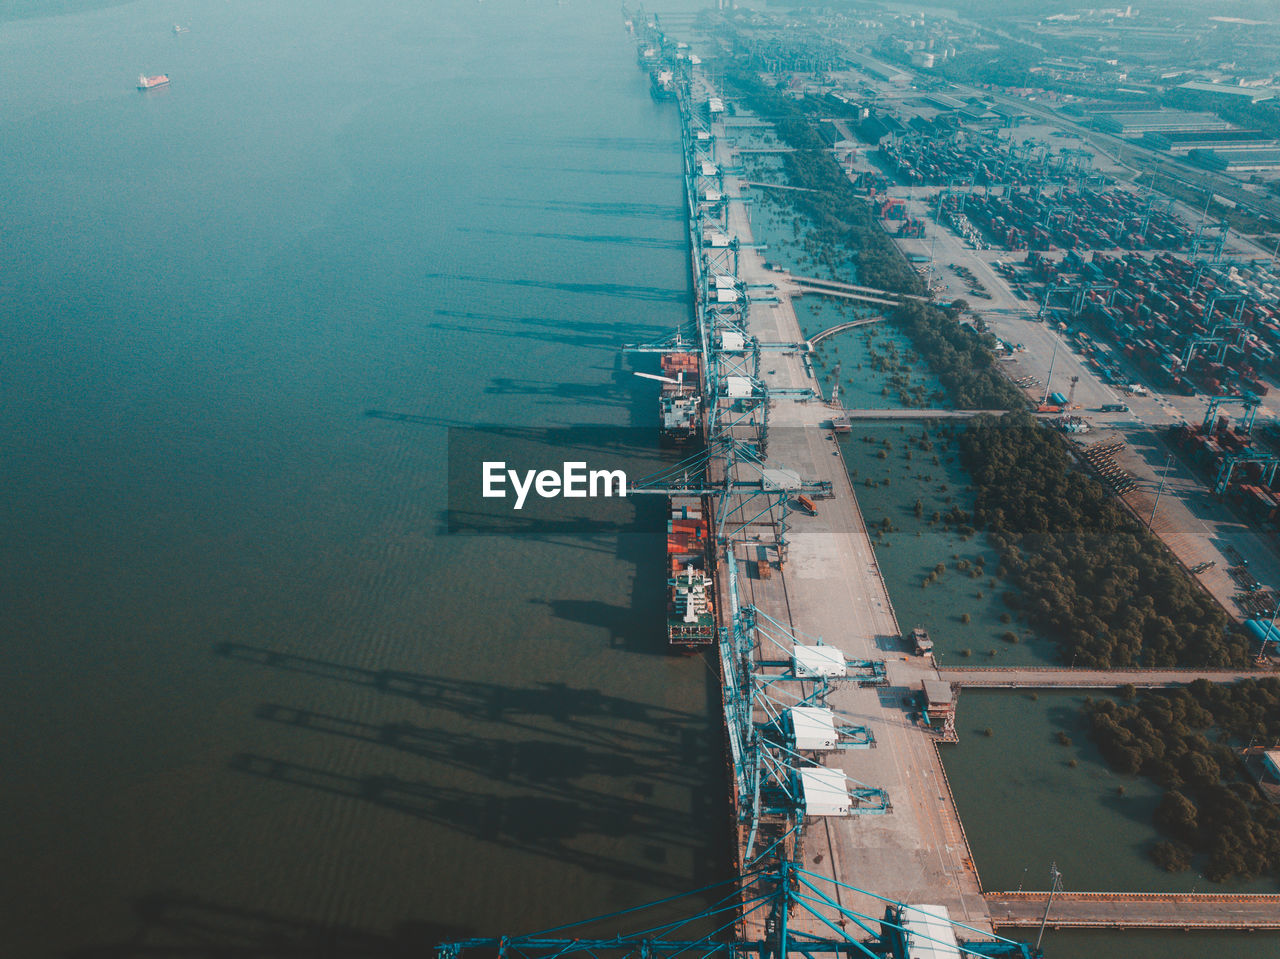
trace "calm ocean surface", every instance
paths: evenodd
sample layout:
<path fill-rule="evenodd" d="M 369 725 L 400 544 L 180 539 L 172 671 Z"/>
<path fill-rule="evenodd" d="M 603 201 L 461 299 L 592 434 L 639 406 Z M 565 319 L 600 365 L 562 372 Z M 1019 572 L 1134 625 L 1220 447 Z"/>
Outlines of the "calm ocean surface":
<path fill-rule="evenodd" d="M 619 344 L 663 335 L 689 315 L 676 110 L 654 102 L 610 0 L 457 0 L 357 2 L 11 0 L 0 5 L 0 438 L 3 442 L 0 716 L 0 958 L 169 956 L 421 956 L 439 937 L 530 932 L 712 883 L 726 874 L 721 738 L 704 661 L 663 655 L 660 536 L 486 537 L 445 533 L 446 429 L 471 424 L 653 426 L 653 389 L 618 362 Z M 1148 886 L 1155 880 L 1138 847 L 1151 830 L 1109 799 L 1106 768 L 1090 759 L 1067 781 L 1052 731 L 1072 724 L 1058 700 L 976 695 L 962 707 L 963 743 L 947 761 L 984 877 L 1005 885 L 1067 853 L 1043 838 L 1067 820 L 1085 846 L 1104 812 L 1113 847 L 1072 866 L 1073 885 Z M 1050 934 L 1050 956 L 1274 955 L 1276 937 Z M 898 603 L 933 559 L 900 540 L 886 572 Z M 863 506 L 909 527 L 910 505 L 879 492 Z M 171 87 L 143 94 L 133 89 L 139 72 L 171 74 Z M 1016 736 L 1030 712 L 1040 736 Z M 992 774 L 1014 787 L 992 798 Z M 661 528 L 651 504 L 639 519 Z"/>
<path fill-rule="evenodd" d="M 618 364 L 619 344 L 665 333 L 689 314 L 676 109 L 652 102 L 614 2 L 512 0 L 305 4 L 291 0 L 77 4 L 28 0 L 0 7 L 0 224 L 0 436 L 3 440 L 0 740 L 0 956 L 292 954 L 413 955 L 442 935 L 525 933 L 712 882 L 725 874 L 722 758 L 704 662 L 663 655 L 661 537 L 454 537 L 444 532 L 446 427 L 471 424 L 652 426 L 654 390 Z M 138 72 L 170 74 L 168 89 L 136 92 Z"/>

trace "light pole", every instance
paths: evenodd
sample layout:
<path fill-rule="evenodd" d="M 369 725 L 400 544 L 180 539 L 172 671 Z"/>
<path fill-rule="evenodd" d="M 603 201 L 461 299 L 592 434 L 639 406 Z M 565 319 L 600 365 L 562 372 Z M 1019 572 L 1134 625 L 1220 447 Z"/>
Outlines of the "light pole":
<path fill-rule="evenodd" d="M 1155 517 L 1159 502 L 1165 483 L 1172 459 L 1172 453 L 1168 457 L 1157 493 L 1151 514 L 1148 521 L 1148 527 L 1151 528 Z"/>
<path fill-rule="evenodd" d="M 1056 866 L 1056 862 L 1051 862 L 1050 872 L 1051 884 L 1049 895 L 1037 938 L 1035 948 L 1039 951 L 1043 934 L 1055 894 L 1062 889 L 1060 872 Z"/>
<path fill-rule="evenodd" d="M 1054 341 L 1054 348 L 1051 357 L 1051 363 L 1047 375 L 1044 396 L 1041 404 L 1042 406 L 1047 404 L 1051 386 L 1051 380 L 1056 360 L 1056 356 L 1060 339 L 1057 333 L 1053 331 Z"/>
<path fill-rule="evenodd" d="M 1262 639 L 1258 656 L 1258 662 L 1260 665 L 1265 663 L 1266 655 L 1268 644 L 1274 641 L 1275 625 L 1278 617 L 1280 617 L 1280 593 L 1277 597 L 1276 606 L 1269 621 L 1267 629 Z"/>

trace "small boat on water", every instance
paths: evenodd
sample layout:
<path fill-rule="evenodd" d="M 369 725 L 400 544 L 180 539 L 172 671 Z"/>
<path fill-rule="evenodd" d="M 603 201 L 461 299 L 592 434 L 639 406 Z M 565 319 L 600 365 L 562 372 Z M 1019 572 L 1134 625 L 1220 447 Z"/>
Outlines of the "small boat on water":
<path fill-rule="evenodd" d="M 139 76 L 137 89 L 145 91 L 170 84 L 170 79 L 168 75 L 158 75 L 148 76 L 144 74 Z"/>

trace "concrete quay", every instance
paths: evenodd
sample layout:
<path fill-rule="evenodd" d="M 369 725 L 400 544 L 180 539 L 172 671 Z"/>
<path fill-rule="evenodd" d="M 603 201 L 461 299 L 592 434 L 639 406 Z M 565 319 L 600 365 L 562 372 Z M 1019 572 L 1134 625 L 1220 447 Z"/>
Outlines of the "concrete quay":
<path fill-rule="evenodd" d="M 802 845 L 805 865 L 852 886 L 898 900 L 945 905 L 956 920 L 989 932 L 988 910 L 932 734 L 910 721 L 909 687 L 918 677 L 899 660 L 888 662 L 889 686 L 863 689 L 852 683 L 836 688 L 828 704 L 851 721 L 871 727 L 879 748 L 844 753 L 826 760 L 855 781 L 887 790 L 893 806 L 891 813 L 809 820 Z M 771 398 L 769 465 L 792 469 L 808 480 L 831 482 L 834 496 L 818 502 L 818 516 L 789 515 L 789 551 L 779 575 L 741 582 L 750 603 L 797 632 L 840 648 L 849 659 L 882 659 L 900 643 L 899 628 L 835 436 L 818 426 L 824 407 L 820 401 L 782 394 Z M 750 331 L 764 343 L 794 343 L 803 341 L 788 291 L 780 290 L 776 303 L 754 304 L 749 316 Z M 777 276 L 764 268 L 760 252 L 747 247 L 752 232 L 742 203 L 731 201 L 729 232 L 744 241 L 739 257 L 739 276 L 747 285 L 771 283 Z M 767 381 L 772 387 L 820 389 L 800 355 L 780 354 Z M 884 908 L 883 900 L 840 888 L 839 904 L 878 919 Z M 723 192 L 730 198 L 740 198 L 740 182 L 726 175 Z M 753 543 L 738 545 L 739 560 L 755 559 Z M 717 148 L 723 143 L 723 129 L 715 129 Z M 814 933 L 829 932 L 814 921 Z"/>

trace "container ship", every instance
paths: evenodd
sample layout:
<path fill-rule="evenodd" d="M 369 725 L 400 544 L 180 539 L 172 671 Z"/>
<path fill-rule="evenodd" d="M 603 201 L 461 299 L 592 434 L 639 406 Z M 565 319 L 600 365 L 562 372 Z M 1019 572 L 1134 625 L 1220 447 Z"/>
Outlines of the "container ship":
<path fill-rule="evenodd" d="M 674 652 L 692 653 L 715 644 L 717 633 L 713 599 L 714 581 L 709 569 L 709 544 L 707 512 L 702 498 L 691 497 L 672 497 L 667 539 L 668 589 L 668 646 Z"/>
<path fill-rule="evenodd" d="M 169 84 L 170 78 L 166 75 L 160 75 L 146 76 L 145 74 L 139 76 L 137 89 L 142 90 L 149 90 Z"/>
<path fill-rule="evenodd" d="M 665 447 L 681 447 L 695 444 L 701 441 L 701 411 L 700 360 L 696 353 L 665 353 L 661 359 L 663 385 L 659 400 L 660 408 L 660 444 Z"/>

